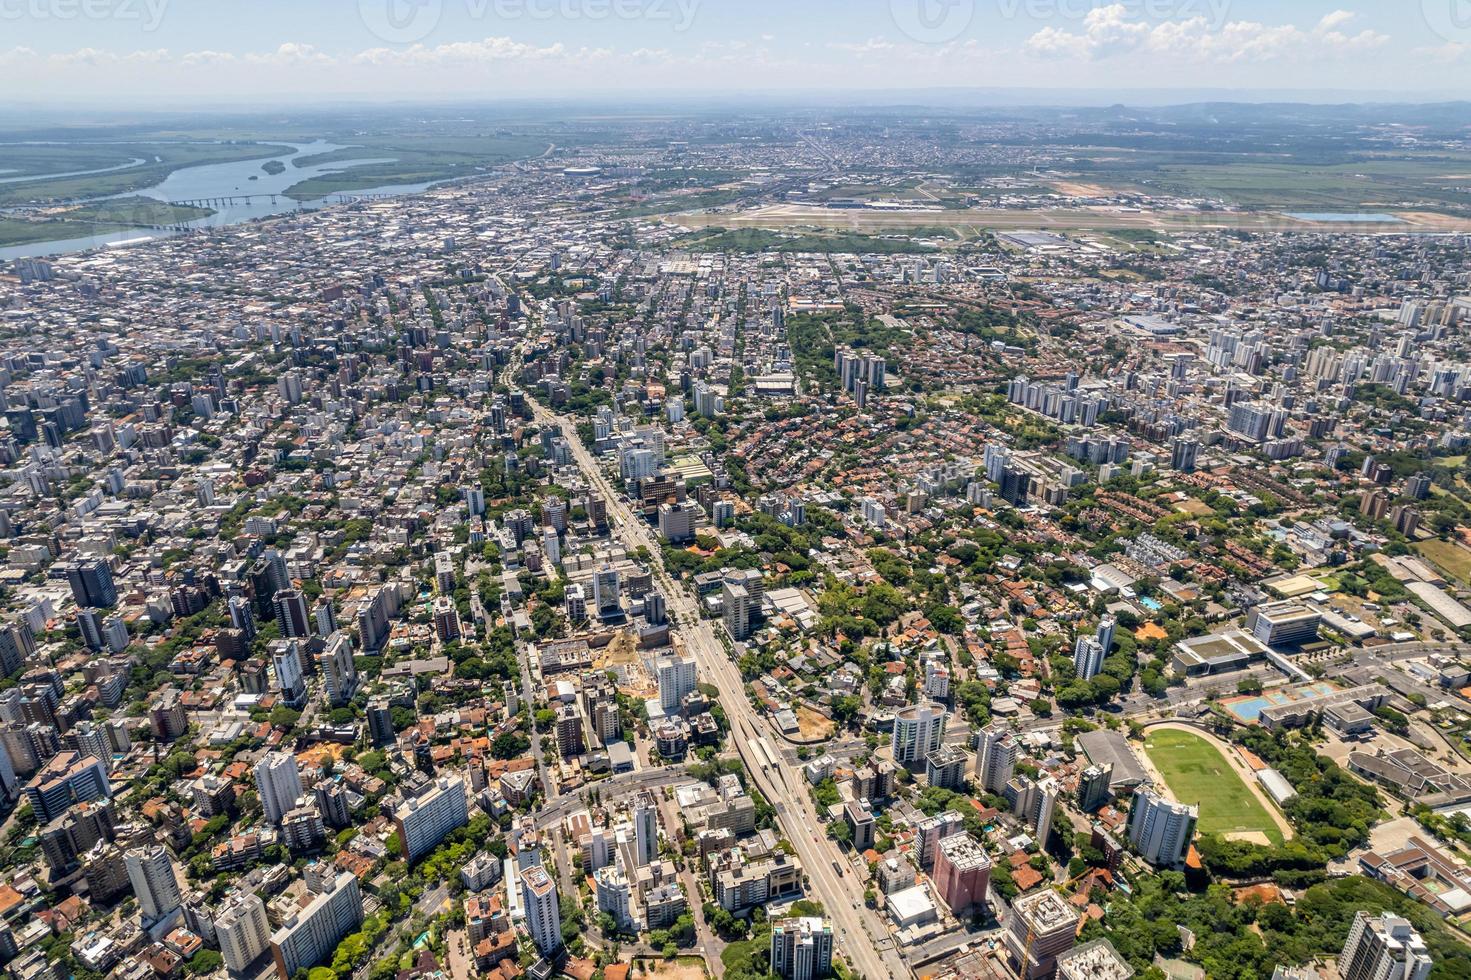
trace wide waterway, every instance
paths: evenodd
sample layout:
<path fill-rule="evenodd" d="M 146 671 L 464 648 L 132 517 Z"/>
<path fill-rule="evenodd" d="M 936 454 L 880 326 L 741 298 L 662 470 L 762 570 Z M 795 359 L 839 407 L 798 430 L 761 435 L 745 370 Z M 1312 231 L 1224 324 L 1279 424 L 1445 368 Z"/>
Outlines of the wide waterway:
<path fill-rule="evenodd" d="M 356 166 L 392 162 L 393 158 L 369 158 L 296 167 L 291 159 L 333 152 L 347 146 L 319 140 L 302 144 L 275 143 L 291 150 L 273 157 L 191 167 L 176 170 L 156 185 L 112 197 L 142 196 L 173 203 L 198 201 L 215 210 L 213 214 L 187 223 L 186 228 L 222 227 L 285 212 L 320 207 L 333 202 L 333 196 L 312 202 L 298 202 L 283 195 L 286 189 L 314 177 L 340 173 Z M 141 228 L 68 239 L 32 243 L 0 248 L 0 260 L 71 253 L 107 245 L 146 241 L 176 235 L 178 230 Z M 348 195 L 394 195 L 414 193 L 427 189 L 432 183 L 387 185 L 343 192 Z M 262 169 L 272 159 L 281 162 L 286 169 L 275 175 Z"/>

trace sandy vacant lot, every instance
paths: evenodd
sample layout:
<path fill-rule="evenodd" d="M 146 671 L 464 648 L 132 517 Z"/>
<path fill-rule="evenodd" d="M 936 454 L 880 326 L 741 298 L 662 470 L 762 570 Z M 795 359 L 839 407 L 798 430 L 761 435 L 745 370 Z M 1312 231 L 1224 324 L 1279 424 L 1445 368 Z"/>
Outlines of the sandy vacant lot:
<path fill-rule="evenodd" d="M 805 705 L 796 707 L 796 713 L 799 725 L 800 738 L 806 741 L 830 738 L 836 727 L 834 723 L 819 712 Z"/>
<path fill-rule="evenodd" d="M 652 977 L 661 980 L 706 980 L 708 975 L 703 965 L 696 959 L 689 957 L 680 957 L 673 961 L 655 960 L 637 960 L 638 969 L 630 973 L 632 977 Z"/>

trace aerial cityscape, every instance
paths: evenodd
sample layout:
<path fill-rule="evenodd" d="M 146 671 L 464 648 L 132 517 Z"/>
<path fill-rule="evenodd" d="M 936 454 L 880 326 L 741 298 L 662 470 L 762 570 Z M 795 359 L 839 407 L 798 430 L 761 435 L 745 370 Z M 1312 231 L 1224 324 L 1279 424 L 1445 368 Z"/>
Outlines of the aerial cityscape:
<path fill-rule="evenodd" d="M 339 24 L 312 4 L 207 12 L 205 3 L 37 0 L 0 11 L 17 44 L 0 63 L 0 738 L 0 971 L 13 980 L 708 980 L 928 978 L 947 980 L 1451 980 L 1471 973 L 1471 105 L 1471 31 L 1435 4 L 1291 5 L 855 2 L 824 29 L 805 5 L 654 2 L 361 2 Z"/>

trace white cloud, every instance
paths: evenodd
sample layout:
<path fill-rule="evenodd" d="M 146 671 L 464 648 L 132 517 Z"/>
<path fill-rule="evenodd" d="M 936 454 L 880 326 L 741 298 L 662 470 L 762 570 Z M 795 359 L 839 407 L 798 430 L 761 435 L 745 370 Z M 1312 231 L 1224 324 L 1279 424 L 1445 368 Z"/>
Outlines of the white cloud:
<path fill-rule="evenodd" d="M 236 56 L 230 53 L 212 50 L 201 50 L 185 53 L 180 60 L 183 65 L 192 67 L 229 64 L 236 61 Z"/>
<path fill-rule="evenodd" d="M 989 48 L 976 38 L 936 45 L 913 43 L 900 44 L 881 38 L 871 38 L 862 42 L 826 42 L 825 48 L 853 58 L 882 58 L 886 65 L 901 66 L 906 75 L 920 81 L 932 81 L 927 76 L 942 68 L 950 70 L 973 68 L 977 59 L 993 59 L 1006 53 L 1003 49 Z M 923 77 L 915 73 L 926 73 Z"/>
<path fill-rule="evenodd" d="M 1200 19 L 1157 21 L 1140 13 L 1151 5 L 1103 0 L 1111 4 L 1035 32 L 1024 44 L 990 47 L 982 37 L 929 46 L 896 36 L 795 37 L 778 46 L 767 36 L 595 48 L 498 36 L 405 47 L 318 47 L 302 41 L 256 50 L 81 49 L 55 54 L 23 47 L 0 48 L 0 83 L 73 95 L 114 89 L 131 97 L 257 93 L 483 93 L 486 85 L 528 85 L 559 93 L 665 87 L 735 91 L 744 86 L 821 86 L 865 88 L 899 85 L 1147 86 L 1168 84 L 1198 66 L 1230 83 L 1290 84 L 1308 70 L 1322 83 L 1353 87 L 1373 72 L 1388 75 L 1390 66 L 1447 76 L 1451 86 L 1465 88 L 1457 73 L 1471 56 L 1471 44 L 1448 44 L 1436 49 L 1376 51 L 1389 39 L 1372 31 L 1356 31 L 1354 15 L 1341 9 L 1302 25 Z M 1365 51 L 1363 58 L 1335 57 Z"/>
<path fill-rule="evenodd" d="M 187 67 L 241 65 L 295 67 L 333 67 L 357 64 L 380 66 L 426 66 L 572 58 L 592 59 L 612 56 L 615 52 L 606 48 L 569 49 L 559 43 L 541 47 L 517 42 L 505 37 L 492 37 L 480 41 L 460 42 L 429 47 L 418 45 L 403 49 L 377 48 L 344 55 L 331 54 L 307 43 L 287 42 L 270 51 L 237 53 L 207 49 L 174 54 L 164 48 L 118 52 L 89 47 L 45 55 L 45 60 L 57 66 L 104 66 L 122 63 L 164 65 Z M 0 52 L 0 64 L 7 65 L 43 58 L 34 49 L 20 46 Z M 657 55 L 667 56 L 668 51 L 641 49 L 629 56 L 644 59 Z"/>
<path fill-rule="evenodd" d="M 288 42 L 280 45 L 276 50 L 269 52 L 247 54 L 244 59 L 247 63 L 255 64 L 285 66 L 292 65 L 331 65 L 336 63 L 336 59 L 309 44 Z"/>
<path fill-rule="evenodd" d="M 68 52 L 60 52 L 50 55 L 49 60 L 56 64 L 97 66 L 116 62 L 119 58 L 110 51 L 87 47 Z"/>
<path fill-rule="evenodd" d="M 1340 30 L 1356 17 L 1353 13 L 1339 9 L 1321 18 L 1312 28 L 1304 29 L 1292 24 L 1271 26 L 1249 21 L 1233 21 L 1216 28 L 1203 16 L 1151 25 L 1141 20 L 1129 20 L 1126 6 L 1118 4 L 1090 10 L 1079 33 L 1049 26 L 1035 33 L 1026 43 L 1024 50 L 1033 57 L 1099 60 L 1139 52 L 1191 61 L 1222 63 L 1262 61 L 1296 58 L 1338 57 L 1382 47 L 1390 37 L 1369 29 L 1351 35 Z"/>
<path fill-rule="evenodd" d="M 417 44 L 405 49 L 377 48 L 360 52 L 350 58 L 354 63 L 388 66 L 425 67 L 439 65 L 468 65 L 560 59 L 571 57 L 587 58 L 606 56 L 606 49 L 569 49 L 560 42 L 541 47 L 515 41 L 509 37 L 499 36 L 476 41 L 447 43 L 435 46 Z"/>
<path fill-rule="evenodd" d="M 894 43 L 885 39 L 874 37 L 861 42 L 828 42 L 826 47 L 833 50 L 861 56 L 891 52 L 897 47 Z"/>
<path fill-rule="evenodd" d="M 1415 57 L 1443 64 L 1451 64 L 1461 61 L 1471 54 L 1471 44 L 1452 41 L 1436 47 L 1424 47 L 1415 49 L 1413 53 Z"/>

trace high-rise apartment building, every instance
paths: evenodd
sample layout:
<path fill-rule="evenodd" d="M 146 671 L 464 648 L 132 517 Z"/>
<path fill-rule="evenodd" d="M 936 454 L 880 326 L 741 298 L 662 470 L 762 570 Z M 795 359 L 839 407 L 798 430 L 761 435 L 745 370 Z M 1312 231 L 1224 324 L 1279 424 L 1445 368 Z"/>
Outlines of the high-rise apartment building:
<path fill-rule="evenodd" d="M 110 565 L 100 559 L 90 559 L 73 563 L 66 567 L 66 574 L 77 606 L 83 608 L 93 607 L 110 608 L 117 604 L 117 594 Z"/>
<path fill-rule="evenodd" d="M 751 633 L 751 596 L 744 585 L 728 581 L 722 583 L 723 622 L 732 639 L 737 641 L 747 639 Z"/>
<path fill-rule="evenodd" d="M 1019 750 L 1014 735 L 1002 725 L 992 725 L 982 730 L 979 737 L 976 770 L 978 780 L 985 792 L 997 795 L 1002 795 L 1014 772 Z"/>
<path fill-rule="evenodd" d="M 1358 911 L 1337 964 L 1338 975 L 1344 980 L 1427 980 L 1433 967 L 1433 961 L 1423 939 L 1408 920 L 1387 912 L 1376 915 L 1366 911 Z"/>
<path fill-rule="evenodd" d="M 145 920 L 151 923 L 160 920 L 180 907 L 182 899 L 173 864 L 166 849 L 160 845 L 149 845 L 128 850 L 125 855 L 126 870 Z"/>
<path fill-rule="evenodd" d="M 76 751 L 62 751 L 52 756 L 40 769 L 24 790 L 38 822 L 43 826 L 79 803 L 111 797 L 111 790 L 106 767 L 97 759 Z"/>
<path fill-rule="evenodd" d="M 273 641 L 270 648 L 277 686 L 283 702 L 289 707 L 299 709 L 305 704 L 307 696 L 306 684 L 298 642 L 294 640 Z"/>
<path fill-rule="evenodd" d="M 1144 859 L 1153 865 L 1174 866 L 1183 863 L 1193 835 L 1198 817 L 1198 807 L 1168 800 L 1146 784 L 1141 784 L 1134 792 L 1128 824 L 1128 836 Z"/>
<path fill-rule="evenodd" d="M 563 946 L 560 917 L 559 898 L 555 880 L 542 866 L 535 865 L 524 870 L 521 875 L 522 895 L 528 932 L 537 949 L 544 955 L 550 955 Z"/>
<path fill-rule="evenodd" d="M 233 973 L 241 973 L 269 948 L 271 932 L 264 904 L 257 894 L 248 893 L 227 908 L 215 919 L 216 937 L 227 969 Z"/>
<path fill-rule="evenodd" d="M 1063 897 L 1051 890 L 1043 890 L 1014 900 L 1006 919 L 1003 942 L 1012 966 L 1021 980 L 1040 980 L 1055 974 L 1057 957 L 1075 945 L 1079 913 Z"/>
<path fill-rule="evenodd" d="M 1050 836 L 1053 815 L 1055 811 L 1059 788 L 1055 780 L 1049 777 L 1034 780 L 1021 774 L 1012 781 L 1011 788 L 1015 793 L 1015 814 L 1035 831 L 1039 847 L 1046 848 Z"/>
<path fill-rule="evenodd" d="M 0 677 L 9 677 L 23 670 L 36 651 L 36 647 L 33 635 L 29 627 L 21 620 L 0 626 Z"/>
<path fill-rule="evenodd" d="M 279 626 L 281 636 L 288 638 L 304 638 L 310 635 L 310 624 L 308 608 L 305 596 L 300 589 L 288 588 L 276 591 L 273 595 L 272 600 L 276 620 Z"/>
<path fill-rule="evenodd" d="M 695 689 L 697 681 L 697 668 L 695 658 L 688 656 L 669 656 L 660 658 L 655 664 L 661 706 L 666 713 L 677 712 L 686 696 Z"/>
<path fill-rule="evenodd" d="M 940 705 L 926 702 L 909 706 L 900 710 L 895 717 L 890 741 L 895 765 L 911 765 L 921 762 L 941 745 L 948 720 L 947 711 Z"/>
<path fill-rule="evenodd" d="M 266 819 L 273 824 L 279 824 L 285 814 L 294 808 L 296 800 L 302 796 L 302 789 L 297 762 L 294 756 L 288 752 L 270 752 L 257 762 L 254 772 L 258 794 Z"/>
<path fill-rule="evenodd" d="M 968 834 L 956 834 L 939 840 L 932 878 L 938 894 L 955 917 L 963 918 L 977 911 L 986 904 L 992 864 L 981 844 Z"/>
<path fill-rule="evenodd" d="M 770 971 L 784 980 L 819 980 L 832 974 L 833 933 L 830 926 L 824 919 L 817 917 L 777 919 L 772 925 L 770 952 Z"/>
<path fill-rule="evenodd" d="M 1100 672 L 1104 656 L 1103 648 L 1094 637 L 1086 636 L 1079 636 L 1075 642 L 1074 655 L 1074 665 L 1077 678 L 1084 681 L 1090 680 Z"/>
<path fill-rule="evenodd" d="M 456 777 L 439 778 L 425 793 L 408 799 L 393 813 L 404 859 L 411 863 L 429 851 L 450 832 L 468 823 L 467 789 L 463 779 Z"/>
<path fill-rule="evenodd" d="M 358 681 L 350 638 L 345 631 L 339 630 L 334 632 L 326 639 L 324 648 L 317 656 L 318 669 L 323 681 L 323 691 L 329 706 L 338 707 L 348 704 L 356 690 Z"/>
<path fill-rule="evenodd" d="M 634 803 L 635 857 L 638 867 L 644 867 L 654 862 L 658 856 L 658 810 L 657 803 L 652 793 L 645 791 L 639 794 Z"/>
<path fill-rule="evenodd" d="M 1105 763 L 1087 768 L 1080 775 L 1077 793 L 1078 808 L 1085 813 L 1092 813 L 1113 799 L 1112 785 L 1113 763 Z"/>
<path fill-rule="evenodd" d="M 327 882 L 305 907 L 288 917 L 271 937 L 270 944 L 279 980 L 291 980 L 298 970 L 308 969 L 330 958 L 341 939 L 362 925 L 363 909 L 360 889 L 356 877 L 350 873 L 343 872 Z"/>

